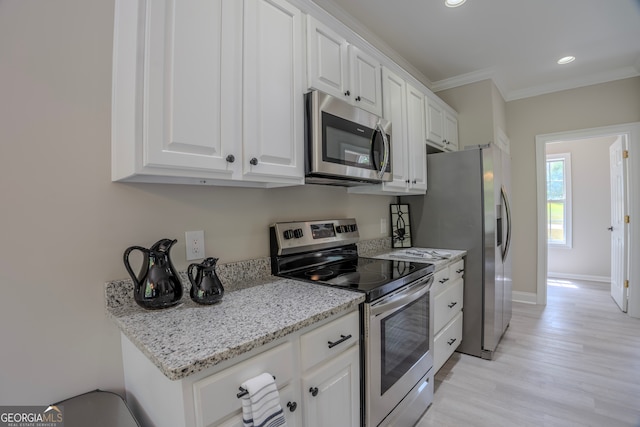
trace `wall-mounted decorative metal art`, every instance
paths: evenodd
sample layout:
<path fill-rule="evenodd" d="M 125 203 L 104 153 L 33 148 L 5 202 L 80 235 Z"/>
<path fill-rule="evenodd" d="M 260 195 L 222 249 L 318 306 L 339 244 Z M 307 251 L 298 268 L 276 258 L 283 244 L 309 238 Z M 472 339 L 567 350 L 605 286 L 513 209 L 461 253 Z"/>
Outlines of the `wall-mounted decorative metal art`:
<path fill-rule="evenodd" d="M 392 248 L 406 248 L 412 246 L 411 237 L 411 231 L 409 209 L 409 205 L 405 204 L 390 204 L 390 216 L 392 235 Z"/>

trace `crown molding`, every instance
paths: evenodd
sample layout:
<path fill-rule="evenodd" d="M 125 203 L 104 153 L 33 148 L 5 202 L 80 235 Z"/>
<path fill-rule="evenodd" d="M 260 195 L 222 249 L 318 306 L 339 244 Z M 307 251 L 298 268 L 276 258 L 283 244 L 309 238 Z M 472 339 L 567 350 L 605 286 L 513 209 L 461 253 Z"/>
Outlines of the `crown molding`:
<path fill-rule="evenodd" d="M 432 91 L 436 92 L 461 86 L 486 80 L 492 80 L 498 89 L 503 98 L 506 99 L 507 91 L 503 80 L 497 68 L 493 67 L 464 74 L 450 78 L 433 82 L 431 88 Z"/>
<path fill-rule="evenodd" d="M 569 79 L 512 91 L 507 90 L 503 80 L 500 76 L 497 68 L 490 68 L 469 73 L 438 81 L 432 82 L 431 91 L 437 92 L 489 79 L 493 81 L 506 102 L 526 98 L 572 89 L 618 80 L 640 76 L 640 58 L 637 63 L 633 66 L 624 67 L 606 72 L 593 74 L 585 77 Z"/>
<path fill-rule="evenodd" d="M 511 101 L 526 98 L 567 90 L 629 78 L 640 76 L 640 67 L 636 66 L 629 66 L 605 72 L 593 74 L 589 76 L 578 78 L 565 80 L 518 90 L 508 92 L 505 101 Z"/>

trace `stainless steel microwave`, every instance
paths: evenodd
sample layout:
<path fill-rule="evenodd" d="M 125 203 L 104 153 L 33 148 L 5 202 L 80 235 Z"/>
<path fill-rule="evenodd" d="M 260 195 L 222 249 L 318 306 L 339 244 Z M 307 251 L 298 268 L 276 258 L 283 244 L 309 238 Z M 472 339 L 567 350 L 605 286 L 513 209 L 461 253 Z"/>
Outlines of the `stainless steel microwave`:
<path fill-rule="evenodd" d="M 391 154 L 392 134 L 390 122 L 337 98 L 319 91 L 313 91 L 305 94 L 305 167 L 306 183 L 346 186 L 350 186 L 383 182 L 392 180 L 391 169 Z"/>

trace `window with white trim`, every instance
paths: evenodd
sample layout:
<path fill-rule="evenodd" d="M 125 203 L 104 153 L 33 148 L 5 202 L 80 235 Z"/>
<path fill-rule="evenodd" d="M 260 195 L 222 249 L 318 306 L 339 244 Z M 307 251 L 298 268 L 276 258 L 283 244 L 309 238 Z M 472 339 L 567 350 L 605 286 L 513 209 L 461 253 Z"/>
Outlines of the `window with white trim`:
<path fill-rule="evenodd" d="M 559 154 L 547 154 L 546 159 L 547 215 L 547 240 L 549 246 L 571 248 L 571 231 L 572 227 L 571 220 L 571 158 L 570 153 L 563 153 Z"/>

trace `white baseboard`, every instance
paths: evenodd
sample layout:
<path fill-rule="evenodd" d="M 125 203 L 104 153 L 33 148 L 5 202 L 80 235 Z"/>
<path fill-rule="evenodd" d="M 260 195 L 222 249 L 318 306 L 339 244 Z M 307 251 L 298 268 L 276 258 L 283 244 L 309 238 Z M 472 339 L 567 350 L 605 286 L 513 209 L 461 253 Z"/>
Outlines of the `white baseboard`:
<path fill-rule="evenodd" d="M 601 282 L 610 283 L 610 277 L 602 276 L 583 275 L 577 274 L 558 273 L 552 272 L 547 272 L 547 278 L 550 279 L 556 278 L 557 279 L 580 280 L 586 281 Z"/>
<path fill-rule="evenodd" d="M 512 301 L 530 304 L 537 304 L 537 297 L 536 293 L 516 291 L 512 291 Z"/>

